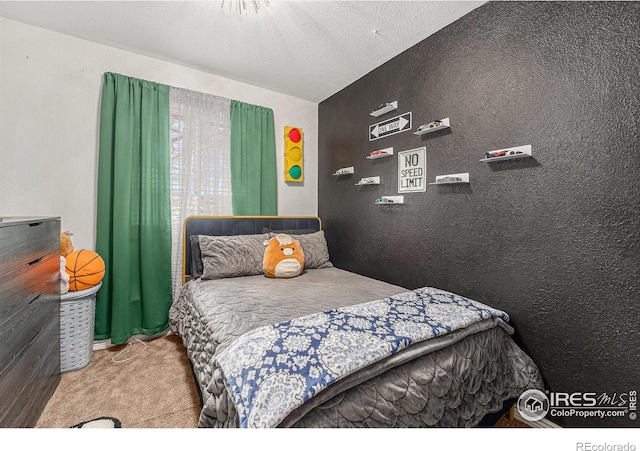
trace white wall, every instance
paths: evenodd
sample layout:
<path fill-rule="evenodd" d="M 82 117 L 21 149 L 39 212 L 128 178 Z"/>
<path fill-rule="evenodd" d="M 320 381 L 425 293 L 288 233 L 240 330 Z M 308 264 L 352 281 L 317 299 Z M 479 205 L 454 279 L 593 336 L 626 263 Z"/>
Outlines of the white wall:
<path fill-rule="evenodd" d="M 0 216 L 25 215 L 29 216 L 52 215 L 62 217 L 62 230 L 71 230 L 74 234 L 72 241 L 76 249 L 95 249 L 95 228 L 100 95 L 104 72 L 112 72 L 268 107 L 274 110 L 278 172 L 278 215 L 317 215 L 317 151 L 318 109 L 315 103 L 189 68 L 27 25 L 0 17 Z M 304 133 L 305 178 L 303 184 L 285 184 L 283 172 L 283 134 L 285 125 L 301 127 Z"/>

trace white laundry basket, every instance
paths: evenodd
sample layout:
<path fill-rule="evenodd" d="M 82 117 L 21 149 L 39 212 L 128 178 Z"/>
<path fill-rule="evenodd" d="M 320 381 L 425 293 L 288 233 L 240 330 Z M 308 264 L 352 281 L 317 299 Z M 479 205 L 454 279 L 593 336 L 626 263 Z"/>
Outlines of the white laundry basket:
<path fill-rule="evenodd" d="M 61 296 L 60 317 L 61 322 L 60 332 L 61 372 L 73 371 L 84 367 L 90 362 L 93 352 L 96 295 L 101 286 L 101 283 L 89 289 L 78 291 L 71 291 Z"/>

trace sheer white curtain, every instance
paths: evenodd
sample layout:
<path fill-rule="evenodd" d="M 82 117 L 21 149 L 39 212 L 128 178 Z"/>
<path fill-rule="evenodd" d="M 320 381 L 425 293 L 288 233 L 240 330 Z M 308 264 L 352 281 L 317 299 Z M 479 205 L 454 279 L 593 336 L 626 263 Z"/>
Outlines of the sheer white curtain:
<path fill-rule="evenodd" d="M 182 242 L 183 222 L 186 217 L 192 215 L 232 215 L 232 207 L 230 159 L 230 100 L 209 94 L 171 87 L 170 92 L 171 138 L 171 197 L 172 219 L 172 278 L 174 299 L 178 297 L 182 284 Z"/>

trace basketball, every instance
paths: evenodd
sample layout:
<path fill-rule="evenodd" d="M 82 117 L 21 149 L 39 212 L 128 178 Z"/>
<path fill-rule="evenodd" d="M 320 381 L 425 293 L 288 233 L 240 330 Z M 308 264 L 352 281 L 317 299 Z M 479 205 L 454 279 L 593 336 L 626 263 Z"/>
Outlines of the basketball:
<path fill-rule="evenodd" d="M 102 258 L 95 252 L 85 249 L 72 252 L 66 256 L 65 272 L 70 275 L 69 286 L 69 291 L 79 291 L 91 288 L 101 282 L 104 276 L 105 270 L 105 264 Z"/>

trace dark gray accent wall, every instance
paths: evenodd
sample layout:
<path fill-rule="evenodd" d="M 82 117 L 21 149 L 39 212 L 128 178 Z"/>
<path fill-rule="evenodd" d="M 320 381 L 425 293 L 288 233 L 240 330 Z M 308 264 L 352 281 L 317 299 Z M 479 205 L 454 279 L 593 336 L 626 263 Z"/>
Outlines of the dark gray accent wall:
<path fill-rule="evenodd" d="M 433 286 L 458 293 L 507 311 L 516 330 L 515 339 L 540 367 L 548 389 L 557 392 L 627 393 L 640 387 L 640 2 L 490 2 L 477 9 L 366 75 L 319 105 L 319 208 L 333 263 L 338 267 L 407 287 Z M 405 194 L 405 205 L 377 206 L 373 201 L 382 195 L 397 195 L 397 151 L 426 146 L 428 183 L 437 175 L 470 172 L 470 185 L 428 186 L 425 193 Z M 369 142 L 368 127 L 375 122 L 409 111 L 413 113 L 413 130 Z M 480 161 L 488 150 L 530 144 L 535 158 L 487 164 Z M 549 419 L 564 426 L 639 426 L 640 420 L 556 418 Z M 413 134 L 418 125 L 447 117 L 451 118 L 451 130 L 419 136 Z M 398 110 L 376 118 L 369 115 L 379 104 L 398 100 Z M 375 160 L 365 158 L 371 151 L 393 146 L 396 156 Z M 381 175 L 380 186 L 354 186 L 361 177 Z M 332 176 L 337 169 L 354 165 L 354 176 Z"/>

